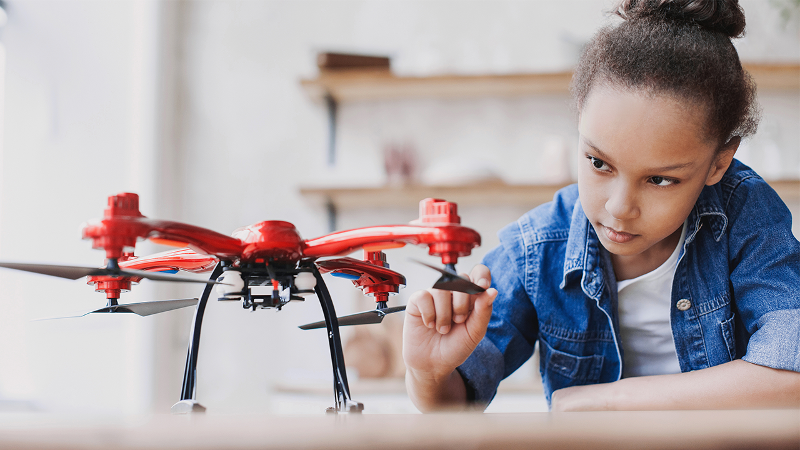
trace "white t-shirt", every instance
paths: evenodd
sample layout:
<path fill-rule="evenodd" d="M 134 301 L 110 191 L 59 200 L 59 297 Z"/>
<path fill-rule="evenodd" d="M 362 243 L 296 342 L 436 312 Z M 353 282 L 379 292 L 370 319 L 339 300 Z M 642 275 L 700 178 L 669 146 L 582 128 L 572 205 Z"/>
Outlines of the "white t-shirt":
<path fill-rule="evenodd" d="M 680 251 L 684 244 L 687 226 L 684 224 L 679 242 L 672 254 L 662 265 L 650 272 L 633 279 L 618 281 L 618 308 L 621 340 L 624 362 L 623 377 L 681 373 L 676 351 L 670 321 L 672 285 Z"/>

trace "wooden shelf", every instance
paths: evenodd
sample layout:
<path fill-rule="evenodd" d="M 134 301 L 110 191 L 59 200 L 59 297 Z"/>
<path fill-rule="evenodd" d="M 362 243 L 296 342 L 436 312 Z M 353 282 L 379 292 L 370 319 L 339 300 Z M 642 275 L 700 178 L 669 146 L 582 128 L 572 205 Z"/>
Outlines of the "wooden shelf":
<path fill-rule="evenodd" d="M 766 64 L 744 63 L 743 66 L 748 71 L 755 81 L 760 90 L 800 90 L 800 64 Z"/>
<path fill-rule="evenodd" d="M 557 190 L 565 185 L 512 185 L 499 181 L 460 186 L 432 186 L 414 185 L 402 187 L 307 187 L 299 189 L 303 196 L 321 204 L 331 204 L 339 211 L 363 208 L 390 207 L 416 207 L 422 199 L 430 197 L 441 198 L 457 203 L 462 206 L 475 206 L 498 205 L 531 207 L 550 201 Z M 786 203 L 800 201 L 800 180 L 775 180 L 769 182 Z"/>
<path fill-rule="evenodd" d="M 786 203 L 800 201 L 800 180 L 796 179 L 785 179 L 783 180 L 766 180 L 770 185 L 780 196 Z"/>
<path fill-rule="evenodd" d="M 460 186 L 437 186 L 415 185 L 399 187 L 315 188 L 300 188 L 301 195 L 327 203 L 332 203 L 338 211 L 367 207 L 416 207 L 422 199 L 431 197 L 445 199 L 463 206 L 472 205 L 495 205 L 534 206 L 551 200 L 556 191 L 565 185 L 509 185 L 500 181 Z"/>
<path fill-rule="evenodd" d="M 328 95 L 338 102 L 399 99 L 404 98 L 462 98 L 486 96 L 520 96 L 540 94 L 568 94 L 572 71 L 544 73 L 490 75 L 441 75 L 425 77 L 408 77 L 396 76 L 388 69 L 348 69 L 346 70 L 322 70 L 317 78 L 301 80 L 301 84 L 309 95 L 317 101 L 323 101 Z M 758 64 L 753 63 L 743 65 L 751 73 L 760 90 L 800 90 L 800 64 Z"/>
<path fill-rule="evenodd" d="M 553 93 L 567 94 L 572 72 L 560 72 L 535 74 L 483 75 L 466 76 L 446 75 L 423 77 L 397 77 L 388 70 L 360 69 L 321 72 L 317 78 L 301 80 L 302 85 L 313 99 L 320 100 L 329 94 L 338 102 L 411 98 L 460 98 L 484 96 L 516 96 Z"/>
<path fill-rule="evenodd" d="M 335 188 L 313 187 L 300 188 L 300 192 L 303 196 L 321 203 L 331 203 L 340 211 L 368 207 L 416 207 L 422 199 L 431 197 L 444 199 L 463 205 L 513 205 L 531 207 L 551 200 L 556 191 L 565 185 L 510 185 L 499 181 L 460 186 L 438 186 L 416 185 L 400 187 L 339 187 Z"/>

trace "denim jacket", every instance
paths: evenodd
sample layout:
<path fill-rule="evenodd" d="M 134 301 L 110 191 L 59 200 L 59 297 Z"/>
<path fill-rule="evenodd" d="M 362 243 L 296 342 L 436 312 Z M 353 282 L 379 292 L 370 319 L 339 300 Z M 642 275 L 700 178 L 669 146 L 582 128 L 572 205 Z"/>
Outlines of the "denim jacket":
<path fill-rule="evenodd" d="M 554 390 L 570 386 L 619 381 L 623 362 L 617 308 L 617 288 L 609 253 L 601 245 L 580 204 L 576 184 L 560 190 L 552 202 L 537 207 L 500 231 L 500 245 L 483 258 L 492 275 L 492 286 L 498 290 L 486 336 L 459 370 L 476 402 L 489 404 L 500 382 L 530 358 L 538 341 L 541 374 L 548 403 Z M 800 244 L 791 231 L 791 213 L 775 192 L 750 168 L 735 160 L 719 183 L 704 188 L 688 218 L 687 233 L 674 276 L 670 321 L 681 372 L 706 368 L 740 358 L 754 364 L 800 372 Z"/>

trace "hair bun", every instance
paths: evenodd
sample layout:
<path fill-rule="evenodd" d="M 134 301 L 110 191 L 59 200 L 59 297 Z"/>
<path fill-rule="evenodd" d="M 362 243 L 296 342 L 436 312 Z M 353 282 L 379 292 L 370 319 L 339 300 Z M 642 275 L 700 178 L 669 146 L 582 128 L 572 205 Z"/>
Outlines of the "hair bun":
<path fill-rule="evenodd" d="M 621 0 L 614 13 L 627 20 L 633 20 L 647 18 L 691 22 L 695 23 L 708 30 L 722 33 L 731 38 L 742 37 L 745 26 L 745 18 L 744 13 L 737 0 Z"/>

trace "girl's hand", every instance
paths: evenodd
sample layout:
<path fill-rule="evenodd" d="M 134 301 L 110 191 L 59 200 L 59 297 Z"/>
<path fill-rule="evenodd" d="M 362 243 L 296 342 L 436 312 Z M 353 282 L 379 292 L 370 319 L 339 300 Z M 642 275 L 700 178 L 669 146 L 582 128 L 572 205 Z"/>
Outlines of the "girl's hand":
<path fill-rule="evenodd" d="M 488 290 L 476 295 L 432 289 L 416 292 L 410 297 L 406 310 L 403 334 L 403 356 L 407 369 L 417 378 L 436 382 L 450 376 L 456 368 L 465 361 L 485 335 L 492 311 L 492 303 L 497 294 L 496 290 L 489 287 L 491 283 L 491 274 L 485 265 L 476 265 L 469 277 L 471 281 Z"/>

